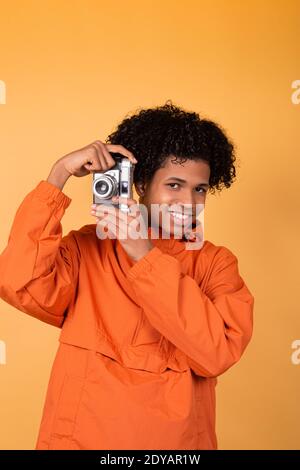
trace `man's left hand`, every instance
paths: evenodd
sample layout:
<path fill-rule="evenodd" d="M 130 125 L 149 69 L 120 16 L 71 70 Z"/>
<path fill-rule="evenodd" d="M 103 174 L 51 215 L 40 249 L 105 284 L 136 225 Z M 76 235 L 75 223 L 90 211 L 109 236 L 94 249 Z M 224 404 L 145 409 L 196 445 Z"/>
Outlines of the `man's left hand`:
<path fill-rule="evenodd" d="M 106 226 L 108 233 L 108 237 L 117 238 L 125 251 L 132 260 L 136 262 L 137 261 L 148 253 L 154 246 L 150 238 L 132 238 L 129 236 L 138 231 L 148 235 L 147 229 L 145 226 L 144 220 L 139 210 L 134 209 L 132 214 L 121 211 L 117 206 L 101 204 L 93 204 L 90 213 L 98 219 L 97 225 L 102 231 Z M 134 205 L 138 205 L 136 200 L 128 198 L 122 198 L 118 196 L 114 196 L 112 199 L 113 202 L 121 204 L 126 204 L 129 208 Z M 142 222 L 143 227 L 139 227 Z"/>

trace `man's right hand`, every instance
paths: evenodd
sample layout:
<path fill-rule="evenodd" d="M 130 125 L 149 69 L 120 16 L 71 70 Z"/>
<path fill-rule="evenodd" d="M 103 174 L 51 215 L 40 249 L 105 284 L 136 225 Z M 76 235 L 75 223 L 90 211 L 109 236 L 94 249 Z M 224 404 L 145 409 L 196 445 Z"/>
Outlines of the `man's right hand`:
<path fill-rule="evenodd" d="M 96 141 L 78 150 L 76 150 L 60 158 L 54 165 L 47 179 L 47 181 L 53 184 L 62 190 L 68 178 L 72 175 L 79 177 L 85 176 L 95 171 L 104 172 L 108 170 L 114 166 L 116 162 L 110 154 L 109 151 L 119 153 L 128 158 L 133 164 L 138 163 L 133 154 L 122 145 L 106 144 L 99 140 Z"/>

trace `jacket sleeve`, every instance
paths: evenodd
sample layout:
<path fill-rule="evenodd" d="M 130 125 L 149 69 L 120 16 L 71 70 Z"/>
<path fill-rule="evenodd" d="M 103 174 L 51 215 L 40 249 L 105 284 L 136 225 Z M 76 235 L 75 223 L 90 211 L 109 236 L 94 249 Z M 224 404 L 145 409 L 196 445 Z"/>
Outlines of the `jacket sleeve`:
<path fill-rule="evenodd" d="M 190 367 L 197 375 L 205 377 L 216 377 L 224 372 L 239 360 L 252 336 L 254 298 L 245 284 L 239 273 L 237 257 L 226 247 L 220 247 L 214 257 L 208 282 L 204 292 L 193 278 L 181 272 L 180 262 L 174 257 L 162 252 L 156 245 L 142 258 L 135 263 L 127 272 L 127 276 L 130 280 L 146 316 L 152 326 L 162 333 L 166 338 L 185 354 Z"/>
<path fill-rule="evenodd" d="M 16 212 L 9 236 L 7 245 L 0 256 L 0 297 L 9 304 L 26 313 L 42 321 L 55 326 L 61 327 L 65 318 L 66 310 L 75 291 L 78 276 L 79 262 L 79 251 L 72 231 L 66 236 L 62 238 L 62 228 L 60 220 L 72 200 L 58 188 L 43 179 L 25 198 Z"/>

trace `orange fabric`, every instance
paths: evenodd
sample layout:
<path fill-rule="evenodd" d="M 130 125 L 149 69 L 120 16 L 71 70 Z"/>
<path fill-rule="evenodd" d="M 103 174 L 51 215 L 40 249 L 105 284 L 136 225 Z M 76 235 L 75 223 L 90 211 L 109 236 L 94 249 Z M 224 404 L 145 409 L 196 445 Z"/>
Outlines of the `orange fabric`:
<path fill-rule="evenodd" d="M 215 388 L 217 377 L 239 360 L 252 336 L 254 298 L 239 274 L 237 258 L 229 249 L 206 240 L 201 250 L 185 250 L 185 243 L 177 239 L 153 239 L 154 248 L 137 262 L 131 261 L 117 239 L 101 240 L 96 236 L 96 224 L 86 225 L 62 237 L 61 218 L 72 200 L 55 186 L 45 181 L 41 182 L 26 196 L 15 216 L 7 245 L 0 257 L 0 297 L 16 308 L 45 322 L 61 328 L 60 341 L 50 378 L 36 449 L 217 449 L 217 440 L 215 430 Z"/>

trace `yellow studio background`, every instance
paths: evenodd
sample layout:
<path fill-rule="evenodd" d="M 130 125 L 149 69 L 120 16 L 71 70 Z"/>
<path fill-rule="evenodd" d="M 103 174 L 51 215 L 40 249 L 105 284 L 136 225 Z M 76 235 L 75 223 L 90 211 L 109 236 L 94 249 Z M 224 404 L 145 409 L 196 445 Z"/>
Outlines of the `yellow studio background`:
<path fill-rule="evenodd" d="M 150 107 L 162 104 L 168 99 L 188 110 L 196 111 L 222 125 L 236 144 L 238 160 L 237 181 L 220 195 L 207 195 L 204 236 L 214 243 L 227 246 L 238 256 L 241 273 L 255 298 L 253 338 L 240 362 L 219 378 L 217 388 L 217 432 L 220 449 L 300 449 L 300 355 L 292 346 L 300 337 L 299 281 L 300 277 L 299 171 L 300 75 L 300 2 L 292 0 L 238 1 L 167 0 L 83 1 L 29 1 L 2 2 L 0 18 L 0 146 L 1 162 L 0 235 L 1 251 L 5 248 L 15 212 L 24 197 L 41 179 L 46 179 L 54 162 L 60 157 L 97 139 L 103 140 L 127 114 L 139 107 Z M 32 449 L 35 444 L 51 367 L 58 344 L 59 329 L 41 322 L 0 301 L 0 449 Z M 64 233 L 95 221 L 90 215 L 91 178 L 70 178 L 63 191 L 73 199 L 63 218 Z"/>

